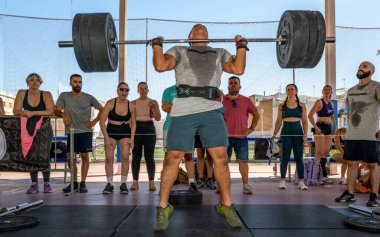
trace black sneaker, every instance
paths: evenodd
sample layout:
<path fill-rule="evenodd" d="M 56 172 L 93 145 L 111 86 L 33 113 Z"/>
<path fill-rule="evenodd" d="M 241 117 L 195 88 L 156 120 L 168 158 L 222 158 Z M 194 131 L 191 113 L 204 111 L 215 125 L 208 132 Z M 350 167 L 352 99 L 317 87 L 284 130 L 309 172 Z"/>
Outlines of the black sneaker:
<path fill-rule="evenodd" d="M 197 187 L 195 183 L 193 182 L 192 181 L 189 185 L 189 190 L 197 191 Z"/>
<path fill-rule="evenodd" d="M 378 207 L 380 206 L 380 202 L 379 197 L 375 194 L 377 193 L 371 193 L 370 196 L 369 200 L 366 205 L 369 207 Z"/>
<path fill-rule="evenodd" d="M 109 183 L 108 182 L 103 191 L 103 194 L 110 194 L 114 192 L 114 188 L 113 185 L 112 185 Z"/>
<path fill-rule="evenodd" d="M 83 180 L 81 183 L 80 181 L 80 185 L 79 192 L 82 193 L 87 193 L 88 191 L 86 184 Z"/>
<path fill-rule="evenodd" d="M 129 192 L 128 188 L 127 187 L 126 183 L 122 183 L 120 187 L 120 193 L 123 194 L 128 194 Z"/>
<path fill-rule="evenodd" d="M 70 193 L 71 191 L 71 184 L 69 184 L 69 185 L 61 190 L 65 193 Z M 78 192 L 78 182 L 74 182 L 74 187 L 73 191 L 76 192 Z"/>
<path fill-rule="evenodd" d="M 336 198 L 335 199 L 336 202 L 356 202 L 356 199 L 354 194 L 351 194 L 347 191 L 349 190 L 345 190 L 341 196 Z"/>
<path fill-rule="evenodd" d="M 208 179 L 205 183 L 207 189 L 216 190 L 217 186 L 216 188 L 215 182 L 211 179 Z"/>

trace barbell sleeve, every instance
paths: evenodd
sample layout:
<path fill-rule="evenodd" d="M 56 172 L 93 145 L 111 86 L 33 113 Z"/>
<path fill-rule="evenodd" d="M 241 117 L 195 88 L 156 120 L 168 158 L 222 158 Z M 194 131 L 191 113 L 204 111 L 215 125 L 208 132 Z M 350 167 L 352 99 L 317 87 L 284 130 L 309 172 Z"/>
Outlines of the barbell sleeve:
<path fill-rule="evenodd" d="M 73 47 L 74 46 L 73 41 L 59 41 L 58 44 L 60 48 L 69 47 Z"/>

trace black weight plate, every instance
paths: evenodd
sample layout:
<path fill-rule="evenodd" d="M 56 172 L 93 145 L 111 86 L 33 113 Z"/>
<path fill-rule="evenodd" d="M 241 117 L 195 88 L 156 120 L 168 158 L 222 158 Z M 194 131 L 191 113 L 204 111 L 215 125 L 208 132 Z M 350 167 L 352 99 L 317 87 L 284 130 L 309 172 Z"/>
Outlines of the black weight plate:
<path fill-rule="evenodd" d="M 172 190 L 169 197 L 169 202 L 173 205 L 198 205 L 202 204 L 202 194 L 200 191 L 194 190 Z"/>
<path fill-rule="evenodd" d="M 305 57 L 304 60 L 303 64 L 305 68 L 309 68 L 313 63 L 316 56 L 317 49 L 318 43 L 318 24 L 315 12 L 311 11 L 305 11 L 306 14 L 308 18 L 309 24 L 309 40 L 307 52 Z"/>
<path fill-rule="evenodd" d="M 90 14 L 76 14 L 76 16 L 74 17 L 72 29 L 74 48 L 74 52 L 79 66 L 83 72 L 89 72 L 93 71 L 93 62 L 91 52 L 91 46 L 89 40 L 89 24 Z"/>
<path fill-rule="evenodd" d="M 361 230 L 374 233 L 380 233 L 380 219 L 378 219 L 371 217 L 350 217 L 352 218 L 347 218 L 344 220 L 344 224 L 349 227 L 354 229 Z"/>
<path fill-rule="evenodd" d="M 107 13 L 99 13 L 92 16 L 89 25 L 89 32 L 90 36 L 89 39 L 91 47 L 93 63 L 93 72 L 113 72 L 117 70 L 118 62 L 118 47 L 110 45 L 112 41 L 117 39 L 117 35 L 115 26 L 111 15 Z"/>
<path fill-rule="evenodd" d="M 277 38 L 282 37 L 286 38 L 288 40 L 284 43 L 277 43 L 276 48 L 277 60 L 281 68 L 299 68 L 303 67 L 304 58 L 307 52 L 309 37 L 309 24 L 307 15 L 302 11 L 286 11 L 282 16 L 279 24 L 277 34 Z"/>
<path fill-rule="evenodd" d="M 0 217 L 0 232 L 3 232 L 12 231 L 24 228 L 29 228 L 35 225 L 39 224 L 39 218 L 35 217 L 25 216 L 3 216 L 5 217 Z"/>
<path fill-rule="evenodd" d="M 324 18 L 322 14 L 318 11 L 314 11 L 315 16 L 316 16 L 318 28 L 318 38 L 316 50 L 315 57 L 312 63 L 307 66 L 310 68 L 312 68 L 316 66 L 319 62 L 323 54 L 325 48 L 326 40 L 326 27 Z"/>

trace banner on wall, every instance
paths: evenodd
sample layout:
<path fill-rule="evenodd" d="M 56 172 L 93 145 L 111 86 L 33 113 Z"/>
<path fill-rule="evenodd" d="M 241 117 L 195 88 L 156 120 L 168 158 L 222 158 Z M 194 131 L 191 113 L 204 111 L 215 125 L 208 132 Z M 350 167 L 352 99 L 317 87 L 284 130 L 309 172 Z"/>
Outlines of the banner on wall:
<path fill-rule="evenodd" d="M 0 171 L 15 171 L 20 172 L 43 171 L 49 169 L 50 142 L 51 132 L 50 118 L 43 118 L 41 126 L 37 131 L 35 135 L 31 146 L 25 158 L 24 156 L 21 141 L 21 122 L 19 117 L 0 117 Z"/>

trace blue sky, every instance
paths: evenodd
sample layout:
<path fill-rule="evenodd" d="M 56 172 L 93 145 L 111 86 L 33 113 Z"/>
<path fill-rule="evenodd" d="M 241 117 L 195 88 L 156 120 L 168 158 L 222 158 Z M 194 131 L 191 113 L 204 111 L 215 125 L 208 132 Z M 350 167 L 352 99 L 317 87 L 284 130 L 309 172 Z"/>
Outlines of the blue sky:
<path fill-rule="evenodd" d="M 283 12 L 288 9 L 311 10 L 318 10 L 324 13 L 324 0 L 241 0 L 237 2 L 229 0 L 193 0 L 189 1 L 171 0 L 161 0 L 157 1 L 149 0 L 128 0 L 128 18 L 156 18 L 186 20 L 213 21 L 255 21 L 278 20 Z M 104 11 L 109 12 L 116 18 L 118 18 L 118 0 L 0 0 L 0 12 L 4 14 L 10 14 L 40 17 L 59 18 L 70 18 L 78 12 L 100 12 Z M 336 25 L 344 25 L 365 27 L 380 26 L 380 1 L 374 0 L 336 0 Z"/>
<path fill-rule="evenodd" d="M 152 18 L 203 21 L 237 21 L 241 22 L 250 21 L 277 21 L 285 10 L 317 10 L 324 13 L 325 0 L 242 0 L 238 1 L 216 0 L 199 0 L 185 1 L 163 0 L 128 0 L 128 18 Z M 0 0 L 0 13 L 35 17 L 58 18 L 70 19 L 77 13 L 110 12 L 116 20 L 119 13 L 119 0 Z M 380 65 L 380 56 L 375 56 L 376 49 L 380 49 L 380 30 L 374 31 L 351 31 L 340 29 L 337 33 L 337 53 L 337 88 L 349 87 L 358 82 L 355 78 L 357 64 L 364 59 L 373 61 L 376 65 Z M 264 94 L 272 94 L 284 89 L 285 85 L 291 81 L 292 74 L 290 70 L 279 70 L 274 59 L 251 58 L 247 63 L 248 69 L 242 79 L 244 94 Z M 380 0 L 336 0 L 336 25 L 341 26 L 368 27 L 380 27 Z M 297 83 L 301 89 L 301 94 L 319 95 L 324 81 L 324 63 L 322 60 L 317 67 L 311 70 L 301 69 L 296 71 Z M 158 74 L 154 72 L 149 72 L 150 83 L 154 86 L 160 86 L 161 80 L 165 80 L 169 84 L 175 81 L 166 78 L 172 78 L 174 74 Z M 269 46 L 261 44 L 251 44 L 250 56 L 273 54 Z M 211 32 L 209 37 L 222 38 L 233 37 L 233 30 L 229 30 L 224 36 L 222 32 Z M 265 30 L 253 30 L 243 34 L 249 37 L 262 37 Z M 86 77 L 114 76 L 114 74 L 103 74 L 99 75 L 87 74 Z M 151 96 L 159 100 L 163 87 Z M 133 84 L 142 79 L 137 75 L 132 75 Z M 155 36 L 161 32 L 157 26 L 158 30 L 152 29 L 151 35 Z M 110 95 L 103 93 L 99 95 L 108 98 L 114 95 L 113 90 Z M 71 38 L 68 32 L 67 37 L 62 37 L 63 41 Z M 136 92 L 132 90 L 131 97 L 136 98 Z M 44 73 L 43 78 L 51 77 L 49 73 Z M 93 93 L 104 87 L 92 90 L 86 89 Z M 185 38 L 182 34 L 172 38 Z M 225 82 L 221 87 L 226 88 Z M 144 65 L 137 65 L 138 69 Z M 186 33 L 189 27 L 186 25 Z M 18 71 L 15 67 L 12 71 Z M 0 90 L 4 88 L 0 84 Z M 229 50 L 233 50 L 231 46 Z"/>

